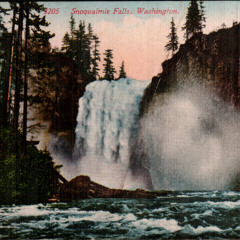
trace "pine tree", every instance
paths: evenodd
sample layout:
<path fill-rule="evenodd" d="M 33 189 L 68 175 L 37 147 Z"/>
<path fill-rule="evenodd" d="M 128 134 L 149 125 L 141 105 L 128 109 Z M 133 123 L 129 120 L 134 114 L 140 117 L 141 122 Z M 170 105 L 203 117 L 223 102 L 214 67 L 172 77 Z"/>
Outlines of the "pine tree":
<path fill-rule="evenodd" d="M 69 24 L 70 22 L 70 29 L 71 39 L 73 39 L 74 38 L 75 26 L 76 23 L 74 18 L 72 14 L 71 16 Z"/>
<path fill-rule="evenodd" d="M 86 30 L 85 21 L 80 21 L 77 29 L 75 29 L 75 20 L 71 15 L 70 24 L 70 35 L 67 31 L 65 35 L 64 34 L 63 42 L 61 50 L 66 56 L 75 61 L 78 68 L 83 78 L 88 81 L 95 80 L 97 76 L 96 73 L 99 69 L 96 69 L 98 65 L 95 64 L 100 60 L 98 50 L 96 53 L 96 49 L 99 45 L 99 41 L 94 39 L 94 35 L 91 23 L 88 24 L 87 31 Z M 96 46 L 93 45 L 96 44 Z"/>
<path fill-rule="evenodd" d="M 91 72 L 92 56 L 92 50 L 93 36 L 93 32 L 91 23 L 89 23 L 88 26 L 88 33 L 86 35 L 86 50 L 85 48 L 86 53 L 84 61 L 85 61 L 85 65 L 87 74 L 89 77 L 90 80 L 90 76 L 92 72 Z"/>
<path fill-rule="evenodd" d="M 207 27 L 206 26 L 205 22 L 206 24 L 205 10 L 204 9 L 205 7 L 203 5 L 204 1 L 199 1 L 200 9 L 200 19 L 201 17 L 200 27 L 199 31 L 202 32 L 203 28 Z"/>
<path fill-rule="evenodd" d="M 75 39 L 72 40 L 74 41 L 73 48 L 73 54 L 74 52 L 73 60 L 75 60 L 79 70 L 80 70 L 82 76 L 86 79 L 88 79 L 90 70 L 89 57 L 89 47 L 88 38 L 85 29 L 85 23 L 84 21 L 80 21 L 78 28 L 75 33 Z"/>
<path fill-rule="evenodd" d="M 100 61 L 100 54 L 98 49 L 99 45 L 100 42 L 98 37 L 95 35 L 93 35 L 93 50 L 92 65 L 93 65 L 92 70 L 92 75 L 95 80 L 96 80 L 99 75 L 98 71 L 99 71 L 98 65 L 98 61 Z"/>
<path fill-rule="evenodd" d="M 68 36 L 66 36 L 66 38 L 69 37 L 69 43 L 68 41 L 69 45 L 68 52 L 69 57 L 73 59 L 76 54 L 77 54 L 76 51 L 76 44 L 77 44 L 75 40 L 76 29 L 75 28 L 76 23 L 74 18 L 72 14 L 71 17 L 69 24 L 70 24 L 70 35 Z"/>
<path fill-rule="evenodd" d="M 48 32 L 50 31 L 45 31 L 40 27 L 46 27 L 50 25 L 46 20 L 45 16 L 40 17 L 41 12 L 44 10 L 44 6 L 34 1 L 29 1 L 23 4 L 24 10 L 25 28 L 24 26 L 25 33 L 25 37 L 24 41 L 25 41 L 24 47 L 22 46 L 22 51 L 24 54 L 24 78 L 23 82 L 24 92 L 23 101 L 24 99 L 23 106 L 23 149 L 26 153 L 27 129 L 27 125 L 28 99 L 28 79 L 30 64 L 29 58 L 32 57 L 31 50 L 29 42 L 30 38 L 31 37 L 31 40 L 38 41 L 42 42 L 40 49 L 41 52 L 44 48 L 49 46 L 49 39 L 55 35 Z M 31 36 L 30 35 L 31 32 Z"/>
<path fill-rule="evenodd" d="M 105 64 L 103 64 L 104 68 L 104 72 L 103 70 L 104 74 L 105 72 L 104 79 L 109 80 L 114 80 L 114 73 L 116 73 L 115 69 L 113 65 L 113 60 L 112 62 L 113 56 L 112 51 L 111 49 L 107 49 L 104 54 L 106 57 L 104 58 Z"/>
<path fill-rule="evenodd" d="M 122 78 L 126 78 L 127 77 L 124 67 L 124 61 L 123 61 L 121 66 L 120 69 L 119 74 L 119 78 L 118 79 Z"/>
<path fill-rule="evenodd" d="M 88 34 L 87 34 L 88 36 L 88 40 L 91 42 L 93 38 L 93 31 L 91 23 L 89 23 L 88 26 Z"/>
<path fill-rule="evenodd" d="M 73 19 L 73 15 L 71 15 L 71 18 L 69 22 L 70 26 L 70 35 L 67 31 L 65 34 L 63 38 L 62 45 L 62 49 L 61 47 L 62 52 L 64 52 L 66 56 L 72 59 L 76 59 L 77 50 L 76 49 L 76 42 L 75 38 L 76 34 L 75 25 L 76 23 L 74 17 Z"/>
<path fill-rule="evenodd" d="M 175 22 L 174 24 L 174 20 L 172 17 L 171 25 L 170 29 L 171 31 L 169 35 L 166 37 L 170 40 L 169 41 L 165 46 L 165 50 L 168 51 L 172 51 L 172 56 L 174 53 L 178 48 L 178 37 L 176 31 Z"/>
<path fill-rule="evenodd" d="M 70 52 L 70 40 L 71 42 L 70 36 L 68 32 L 66 32 L 63 38 L 62 42 L 62 46 L 61 50 L 64 52 L 65 52 L 66 55 L 71 55 Z"/>
<path fill-rule="evenodd" d="M 80 21 L 78 29 L 76 31 L 76 63 L 81 73 L 84 78 L 87 78 L 87 74 L 86 63 L 84 60 L 86 59 L 87 52 L 86 54 L 87 40 L 85 29 L 85 23 L 84 21 Z M 75 61 L 75 58 L 74 59 Z"/>
<path fill-rule="evenodd" d="M 221 26 L 221 28 L 225 29 L 227 27 L 225 23 L 222 23 Z"/>
<path fill-rule="evenodd" d="M 5 82 L 6 88 L 4 99 L 4 112 L 5 118 L 3 121 L 7 123 L 10 106 L 10 101 L 11 83 L 13 79 L 15 90 L 14 95 L 13 118 L 13 126 L 16 138 L 17 140 L 20 126 L 19 122 L 20 108 L 20 102 L 22 101 L 21 90 L 24 85 L 24 93 L 23 100 L 24 98 L 23 109 L 23 151 L 26 147 L 27 123 L 27 108 L 28 96 L 27 92 L 28 86 L 28 68 L 29 70 L 28 58 L 31 53 L 30 48 L 28 48 L 29 34 L 30 30 L 32 34 L 31 38 L 37 41 L 38 38 L 43 38 L 43 42 L 46 41 L 48 35 L 50 35 L 49 32 L 46 32 L 41 29 L 42 26 L 46 26 L 50 25 L 46 21 L 45 16 L 40 18 L 40 14 L 44 9 L 43 5 L 39 5 L 36 1 L 30 1 L 26 2 L 18 1 L 19 2 L 10 3 L 10 7 L 9 11 L 13 12 L 12 24 L 11 33 L 6 33 L 10 36 L 8 37 L 9 41 L 5 41 L 7 48 L 5 59 L 9 63 L 5 66 L 6 70 Z M 16 143 L 16 156 L 18 156 L 19 150 Z M 15 26 L 18 26 L 16 37 L 15 36 Z M 25 31 L 25 38 L 22 36 Z M 24 80 L 23 77 L 23 69 L 24 71 Z"/>
<path fill-rule="evenodd" d="M 181 29 L 186 31 L 185 34 L 186 39 L 188 39 L 196 33 L 200 32 L 201 28 L 201 23 L 202 19 L 200 13 L 197 1 L 195 0 L 191 0 L 190 3 L 186 17 L 186 22 L 183 28 Z"/>

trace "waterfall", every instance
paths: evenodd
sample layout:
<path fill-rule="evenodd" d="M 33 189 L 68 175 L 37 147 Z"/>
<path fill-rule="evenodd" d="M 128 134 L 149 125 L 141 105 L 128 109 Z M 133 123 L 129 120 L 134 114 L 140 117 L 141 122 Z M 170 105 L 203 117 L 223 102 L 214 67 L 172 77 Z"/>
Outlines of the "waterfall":
<path fill-rule="evenodd" d="M 149 83 L 126 78 L 115 81 L 96 81 L 89 84 L 86 88 L 85 94 L 79 101 L 79 109 L 75 131 L 76 137 L 73 161 L 63 161 L 63 174 L 68 180 L 80 174 L 89 176 L 93 181 L 112 188 L 136 189 L 134 188 L 180 190 L 222 190 L 229 189 L 239 172 L 240 140 L 240 113 L 230 105 L 226 103 L 212 92 L 204 91 L 201 86 L 185 87 L 173 92 L 168 92 L 153 96 L 154 100 L 150 104 L 149 108 L 139 119 L 139 107 L 145 89 Z M 61 142 L 57 141 L 58 147 L 62 148 Z"/>
<path fill-rule="evenodd" d="M 144 179 L 140 175 L 136 178 L 131 174 L 130 163 L 130 156 L 137 139 L 139 122 L 139 105 L 144 91 L 150 81 L 139 81 L 128 78 L 115 81 L 96 81 L 87 85 L 84 96 L 79 101 L 79 110 L 77 120 L 75 149 L 74 150 L 74 157 L 79 174 L 89 175 L 92 180 L 110 187 L 121 188 L 129 188 L 144 187 Z"/>

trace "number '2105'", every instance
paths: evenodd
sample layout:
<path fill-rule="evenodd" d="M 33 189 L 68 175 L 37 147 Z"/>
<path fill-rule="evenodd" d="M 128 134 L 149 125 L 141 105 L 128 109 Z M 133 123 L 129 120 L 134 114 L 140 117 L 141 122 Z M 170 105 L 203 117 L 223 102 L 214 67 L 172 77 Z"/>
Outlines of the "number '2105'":
<path fill-rule="evenodd" d="M 46 8 L 45 10 L 45 14 L 58 14 L 59 12 L 59 8 Z"/>

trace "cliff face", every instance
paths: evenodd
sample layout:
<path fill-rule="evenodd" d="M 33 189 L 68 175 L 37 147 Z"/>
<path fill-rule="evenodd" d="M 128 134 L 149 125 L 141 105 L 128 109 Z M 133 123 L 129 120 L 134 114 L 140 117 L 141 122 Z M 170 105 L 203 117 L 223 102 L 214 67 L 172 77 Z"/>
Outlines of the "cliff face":
<path fill-rule="evenodd" d="M 217 32 L 213 32 L 208 35 L 199 34 L 186 41 L 186 43 L 180 46 L 179 51 L 170 59 L 162 63 L 162 71 L 163 72 L 152 78 L 152 82 L 145 92 L 141 106 L 141 114 L 145 113 L 154 96 L 164 92 L 171 91 L 177 88 L 199 84 L 205 88 L 213 91 L 225 101 L 234 104 L 234 106 L 239 107 L 240 105 L 240 98 L 239 79 L 240 81 L 239 67 L 240 45 L 239 47 L 240 31 L 240 23 L 231 28 L 225 29 L 221 29 Z"/>

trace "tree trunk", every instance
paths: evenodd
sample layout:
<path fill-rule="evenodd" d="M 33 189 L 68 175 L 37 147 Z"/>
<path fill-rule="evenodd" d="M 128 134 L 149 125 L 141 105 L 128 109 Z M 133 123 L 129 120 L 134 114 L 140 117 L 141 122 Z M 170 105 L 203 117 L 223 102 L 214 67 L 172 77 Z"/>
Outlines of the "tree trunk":
<path fill-rule="evenodd" d="M 24 3 L 20 2 L 19 14 L 18 27 L 17 41 L 16 62 L 16 75 L 15 90 L 14 109 L 14 115 L 13 124 L 16 137 L 18 134 L 19 115 L 20 99 L 20 93 L 21 75 L 21 69 L 22 51 L 22 39 L 23 21 L 23 4 Z"/>
<path fill-rule="evenodd" d="M 23 120 L 23 148 L 24 152 L 26 152 L 26 148 L 27 144 L 26 145 L 27 137 L 27 106 L 28 88 L 28 44 L 29 26 L 29 8 L 27 4 L 26 11 L 26 22 L 25 39 L 25 64 L 24 81 L 24 103 Z"/>
<path fill-rule="evenodd" d="M 16 3 L 14 3 L 14 7 L 12 23 L 12 30 L 10 42 L 11 42 L 10 55 L 9 63 L 8 76 L 8 80 L 6 85 L 6 89 L 4 103 L 4 108 L 3 121 L 4 125 L 6 125 L 8 120 L 10 105 L 10 99 L 11 83 L 12 75 L 13 59 L 14 49 L 15 35 L 15 31 L 16 13 Z"/>

